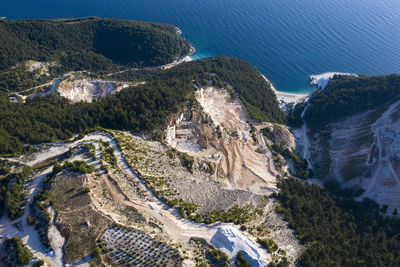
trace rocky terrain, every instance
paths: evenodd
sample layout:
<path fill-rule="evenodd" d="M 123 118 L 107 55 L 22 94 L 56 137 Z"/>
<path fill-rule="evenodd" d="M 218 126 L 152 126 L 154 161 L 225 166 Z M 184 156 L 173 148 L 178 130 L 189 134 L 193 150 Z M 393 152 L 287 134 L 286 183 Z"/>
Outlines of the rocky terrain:
<path fill-rule="evenodd" d="M 276 190 L 275 178 L 278 173 L 275 169 L 271 152 L 267 149 L 264 138 L 257 130 L 267 127 L 260 125 L 255 127 L 251 122 L 246 110 L 241 102 L 224 89 L 212 87 L 200 88 L 196 93 L 196 98 L 199 104 L 196 111 L 188 111 L 181 114 L 175 122 L 167 129 L 166 140 L 170 146 L 180 151 L 212 162 L 216 167 L 216 179 L 224 183 L 226 188 L 235 189 L 240 189 L 259 194 L 268 195 Z"/>
<path fill-rule="evenodd" d="M 84 101 L 87 102 L 91 102 L 95 99 L 109 95 L 114 94 L 127 87 L 131 85 L 129 83 L 107 82 L 109 81 L 95 80 L 91 79 L 82 77 L 76 77 L 73 75 L 58 83 L 56 87 L 56 91 L 62 96 L 74 102 Z"/>
<path fill-rule="evenodd" d="M 87 59 L 79 53 L 78 67 L 65 60 L 44 62 L 29 60 L 16 65 L 12 74 L 24 78 L 7 89 L 5 105 L 13 105 L 18 110 L 33 103 L 48 105 L 52 100 L 57 107 L 59 98 L 41 98 L 31 101 L 34 97 L 56 94 L 69 100 L 64 103 L 70 107 L 80 107 L 75 102 L 92 102 L 117 93 L 126 88 L 146 84 L 150 87 L 138 87 L 143 91 L 154 93 L 141 96 L 127 116 L 143 116 L 145 102 L 151 114 L 156 108 L 148 98 L 159 97 L 157 105 L 167 109 L 159 114 L 159 127 L 167 116 L 169 125 L 165 133 L 144 131 L 140 133 L 110 130 L 98 127 L 115 128 L 101 124 L 87 125 L 69 130 L 63 127 L 68 123 L 55 121 L 62 128 L 54 136 L 47 133 L 38 139 L 21 143 L 19 153 L 7 154 L 7 158 L 1 159 L 0 187 L 1 191 L 0 246 L 0 258 L 10 265 L 59 266 L 234 266 L 237 259 L 247 260 L 254 266 L 267 266 L 271 264 L 294 265 L 303 248 L 276 209 L 277 177 L 287 171 L 290 166 L 276 168 L 277 154 L 270 149 L 276 141 L 288 150 L 295 149 L 294 138 L 284 125 L 254 122 L 251 118 L 256 113 L 266 120 L 284 122 L 284 114 L 279 108 L 270 89 L 251 65 L 234 59 L 223 58 L 215 59 L 226 66 L 226 70 L 212 62 L 206 63 L 211 67 L 223 72 L 230 69 L 226 76 L 201 70 L 202 66 L 191 66 L 199 69 L 199 84 L 208 83 L 200 88 L 190 78 L 181 85 L 186 95 L 179 101 L 171 101 L 177 97 L 174 77 L 164 84 L 146 72 L 160 71 L 183 78 L 169 69 L 190 59 L 194 49 L 184 40 L 178 38 L 171 64 L 162 56 L 144 63 L 146 73 L 136 73 L 132 49 L 138 46 L 118 50 L 126 53 L 120 58 L 101 58 L 104 62 L 91 62 L 93 54 Z M 99 23 L 95 17 L 81 20 L 62 20 L 42 25 L 42 20 L 33 23 L 49 28 L 58 23 L 65 24 L 64 32 L 71 27 Z M 238 96 L 254 90 L 267 101 L 262 105 L 249 96 Z M 104 70 L 106 80 L 90 78 L 96 76 L 94 64 Z M 244 73 L 237 81 L 235 69 L 244 67 Z M 274 133 L 274 140 L 269 139 L 264 133 L 265 128 Z M 127 37 L 134 39 L 120 43 L 128 45 L 139 39 L 131 34 Z M 35 127 L 48 131 L 43 124 L 30 121 Z M 272 111 L 264 113 L 265 103 L 271 103 Z M 125 26 L 140 27 L 133 22 L 123 21 Z M 154 31 L 170 27 L 154 24 Z M 111 81 L 113 74 L 122 80 L 131 82 Z M 35 54 L 34 46 L 26 45 L 26 49 Z M 123 59 L 125 67 L 112 64 Z M 77 38 L 61 43 L 66 44 L 82 40 Z M 103 23 L 119 24 L 117 21 L 107 20 Z M 238 91 L 227 83 L 230 78 Z M 173 46 L 164 40 L 157 44 Z M 172 41 L 175 37 L 173 31 L 167 40 Z M 53 47 L 42 46 L 48 53 Z M 255 110 L 250 109 L 251 117 L 246 109 L 256 106 Z M 11 136 L 12 141 L 18 142 L 17 136 Z M 59 108 L 60 114 L 66 113 L 64 108 Z M 54 114 L 37 109 L 42 114 Z M 40 28 L 34 35 L 42 35 Z M 123 92 L 115 97 L 126 97 Z M 152 125 L 147 118 L 143 123 Z M 67 39 L 69 34 L 59 35 Z M 83 34 L 84 38 L 92 38 L 87 34 Z M 158 61 L 166 65 L 156 66 Z"/>
<path fill-rule="evenodd" d="M 367 197 L 376 201 L 381 205 L 388 205 L 386 212 L 390 216 L 395 208 L 400 209 L 400 204 L 398 195 L 400 191 L 400 173 L 398 168 L 400 145 L 399 140 L 399 101 L 389 106 L 388 105 L 347 117 L 339 122 L 330 124 L 315 132 L 308 132 L 310 141 L 308 153 L 310 153 L 311 163 L 315 169 L 316 176 L 324 179 L 321 181 L 336 180 L 345 188 L 349 188 L 359 193 L 358 200 Z M 304 149 L 304 136 L 298 129 L 295 133 L 297 143 Z"/>
<path fill-rule="evenodd" d="M 248 250 L 249 258 L 264 267 L 272 257 L 257 245 L 255 236 L 276 238 L 279 247 L 285 250 L 288 258 L 292 261 L 298 257 L 300 245 L 293 242 L 294 236 L 281 219 L 277 219 L 274 209 L 267 208 L 266 204 L 271 202 L 249 192 L 222 189 L 217 183 L 208 179 L 210 174 L 201 169 L 203 165 L 196 161 L 192 170 L 194 174 L 183 165 L 179 158 L 169 158 L 167 149 L 157 142 L 144 140 L 126 133 L 114 132 L 117 142 L 108 134 L 100 133 L 89 135 L 75 142 L 45 147 L 28 158 L 28 164 L 32 166 L 41 166 L 50 159 L 58 159 L 60 163 L 65 162 L 65 152 L 68 152 L 68 162 L 83 160 L 94 167 L 94 172 L 83 175 L 75 174 L 65 170 L 53 176 L 51 167 L 33 178 L 34 183 L 29 185 L 34 191 L 31 195 L 31 199 L 41 187 L 52 181 L 48 199 L 43 201 L 43 205 L 48 206 L 56 228 L 50 224 L 48 233 L 50 241 L 50 250 L 41 244 L 40 240 L 34 241 L 33 237 L 39 238 L 33 226 L 24 223 L 26 217 L 19 219 L 23 224 L 23 228 L 14 228 L 15 222 L 2 222 L 2 238 L 17 235 L 24 236 L 29 230 L 29 235 L 22 241 L 27 245 L 37 258 L 42 259 L 50 266 L 59 266 L 60 260 L 69 263 L 77 262 L 84 263 L 90 261 L 95 242 L 110 224 L 115 223 L 123 226 L 138 229 L 150 237 L 150 242 L 162 242 L 175 249 L 185 258 L 183 266 L 194 266 L 195 256 L 202 254 L 190 241 L 192 237 L 200 237 L 229 255 L 229 259 L 232 263 L 239 249 Z M 239 227 L 232 224 L 214 224 L 208 225 L 196 223 L 181 218 L 182 214 L 180 209 L 172 209 L 162 202 L 154 193 L 161 196 L 162 190 L 153 186 L 149 179 L 150 174 L 154 176 L 162 173 L 164 177 L 173 174 L 175 179 L 169 180 L 175 189 L 171 194 L 198 205 L 200 214 L 216 210 L 225 210 L 235 204 L 239 206 L 251 204 L 255 209 L 250 221 L 243 221 L 248 231 L 242 232 Z M 120 256 L 107 255 L 91 259 L 95 261 L 112 260 L 120 261 Z M 141 164 L 130 162 L 135 156 L 141 158 Z M 279 238 L 274 237 L 279 232 L 285 232 Z M 204 195 L 204 188 L 208 188 L 209 194 Z M 261 227 L 270 229 L 260 232 Z M 145 181 L 138 177 L 144 177 Z M 58 228 L 61 234 L 59 238 Z M 122 152 L 117 143 L 121 146 Z"/>

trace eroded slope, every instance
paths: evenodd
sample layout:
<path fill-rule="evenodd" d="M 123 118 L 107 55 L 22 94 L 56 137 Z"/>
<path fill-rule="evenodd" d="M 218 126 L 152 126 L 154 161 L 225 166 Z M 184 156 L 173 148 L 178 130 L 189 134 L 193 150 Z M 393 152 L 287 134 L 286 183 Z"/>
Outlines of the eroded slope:
<path fill-rule="evenodd" d="M 196 110 L 182 114 L 178 119 L 168 130 L 166 139 L 170 146 L 188 154 L 209 160 L 217 167 L 216 179 L 222 179 L 227 188 L 244 190 L 259 194 L 267 195 L 276 190 L 275 176 L 279 174 L 275 169 L 270 151 L 266 147 L 265 141 L 256 128 L 251 124 L 251 120 L 244 106 L 241 101 L 224 89 L 213 87 L 200 88 L 196 93 L 196 99 L 200 106 Z"/>
<path fill-rule="evenodd" d="M 388 205 L 387 214 L 391 214 L 395 208 L 400 209 L 400 198 L 398 197 L 400 192 L 400 171 L 398 167 L 400 147 L 400 143 L 399 132 L 400 134 L 399 105 L 399 101 L 391 105 L 381 106 L 375 109 L 347 117 L 339 122 L 330 124 L 311 136 L 311 153 L 316 169 L 317 176 L 330 178 L 333 177 L 341 183 L 347 188 L 352 188 L 356 191 L 361 189 L 366 191 L 359 198 L 367 197 L 376 201 L 381 205 Z"/>

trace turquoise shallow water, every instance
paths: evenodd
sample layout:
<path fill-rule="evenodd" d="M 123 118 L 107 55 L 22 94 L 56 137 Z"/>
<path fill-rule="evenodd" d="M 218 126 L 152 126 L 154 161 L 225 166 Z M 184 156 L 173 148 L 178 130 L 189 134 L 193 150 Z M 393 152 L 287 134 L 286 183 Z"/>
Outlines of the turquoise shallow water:
<path fill-rule="evenodd" d="M 249 61 L 271 80 L 279 90 L 290 92 L 303 92 L 312 90 L 307 79 L 309 75 L 331 71 L 357 73 L 374 75 L 381 74 L 400 73 L 400 1 L 396 0 L 251 0 L 244 1 L 234 0 L 87 0 L 43 0 L 39 1 L 25 0 L 1 0 L 0 5 L 0 17 L 5 16 L 10 19 L 43 19 L 48 18 L 94 16 L 164 22 L 176 25 L 183 31 L 185 36 L 197 49 L 196 57 L 223 55 L 235 56 Z"/>

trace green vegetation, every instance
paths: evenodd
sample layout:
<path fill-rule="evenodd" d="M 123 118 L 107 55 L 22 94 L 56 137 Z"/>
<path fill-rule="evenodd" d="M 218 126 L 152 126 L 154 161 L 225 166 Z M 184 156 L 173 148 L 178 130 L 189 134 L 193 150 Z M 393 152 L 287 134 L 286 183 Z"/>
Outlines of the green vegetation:
<path fill-rule="evenodd" d="M 6 194 L 8 190 L 8 185 L 12 178 L 12 175 L 9 175 L 1 179 L 0 180 L 0 217 L 2 217 L 5 209 Z"/>
<path fill-rule="evenodd" d="M 85 18 L 81 19 L 59 20 L 40 20 L 0 21 L 0 67 L 0 91 L 17 91 L 43 83 L 48 79 L 67 72 L 80 70 L 103 71 L 117 70 L 124 66 L 156 66 L 170 63 L 178 57 L 182 57 L 189 52 L 190 46 L 187 41 L 177 36 L 175 27 L 171 25 L 155 23 L 93 18 Z M 15 69 L 9 69 L 24 60 L 56 62 L 49 69 L 49 76 L 28 72 L 22 65 Z"/>
<path fill-rule="evenodd" d="M 290 265 L 290 263 L 286 257 L 284 257 L 279 261 L 278 262 L 274 261 L 270 262 L 269 265 L 271 267 L 289 267 Z"/>
<path fill-rule="evenodd" d="M 250 133 L 252 138 L 254 142 L 257 142 L 256 129 L 254 125 L 250 122 L 248 122 L 248 123 L 250 127 Z"/>
<path fill-rule="evenodd" d="M 263 80 L 256 69 L 249 64 L 238 59 L 223 57 L 218 57 L 185 63 L 171 69 L 156 73 L 142 85 L 125 89 L 117 94 L 104 98 L 92 103 L 70 103 L 65 99 L 53 94 L 43 97 L 36 97 L 32 99 L 27 99 L 26 103 L 11 103 L 6 95 L 0 95 L 0 111 L 2 115 L 0 119 L 0 154 L 23 153 L 23 143 L 32 144 L 66 139 L 71 138 L 73 132 L 83 132 L 88 129 L 100 126 L 109 129 L 153 132 L 166 126 L 168 116 L 179 111 L 184 105 L 193 103 L 194 99 L 193 79 L 202 86 L 204 82 L 214 79 L 216 83 L 229 83 L 237 92 L 239 96 L 245 104 L 253 118 L 264 121 L 285 122 L 285 115 L 279 108 L 277 100 L 268 83 Z"/>
<path fill-rule="evenodd" d="M 100 248 L 96 247 L 96 249 L 95 247 L 92 253 L 92 257 L 95 258 L 99 258 L 102 254 L 102 250 Z"/>
<path fill-rule="evenodd" d="M 303 111 L 306 106 L 306 103 L 304 102 L 296 104 L 297 105 L 293 107 L 293 104 L 290 109 L 287 110 L 287 123 L 290 127 L 294 127 L 296 128 L 302 126 L 304 122 L 302 118 L 301 119 L 301 115 Z"/>
<path fill-rule="evenodd" d="M 239 267 L 251 267 L 251 265 L 249 261 L 244 257 L 242 251 L 239 251 L 237 254 L 235 261 L 236 266 Z"/>
<path fill-rule="evenodd" d="M 243 224 L 251 220 L 253 216 L 252 215 L 252 204 L 251 206 L 250 204 L 242 207 L 235 205 L 225 211 L 216 210 L 212 210 L 211 212 L 206 214 L 202 220 L 206 223 L 213 223 L 217 221 L 229 223 L 233 223 L 238 224 L 238 225 Z"/>
<path fill-rule="evenodd" d="M 120 226 L 114 226 L 107 229 L 106 232 L 109 238 L 102 238 L 97 240 L 98 251 L 94 253 L 94 257 L 93 261 L 102 266 L 104 266 L 103 262 L 97 261 L 97 258 L 102 254 L 101 258 L 107 263 L 111 263 L 112 266 L 182 266 L 183 257 L 179 256 L 179 252 L 165 243 L 163 243 L 141 231 L 133 228 L 128 228 Z"/>
<path fill-rule="evenodd" d="M 186 168 L 189 172 L 192 172 L 193 168 L 194 160 L 194 158 L 185 153 L 179 153 L 178 151 L 179 156 L 182 166 Z"/>
<path fill-rule="evenodd" d="M 352 188 L 342 188 L 340 184 L 336 181 L 330 180 L 332 181 L 328 181 L 324 182 L 324 189 L 335 196 L 342 197 L 346 197 L 348 198 L 353 197 L 357 197 L 361 195 L 365 190 L 360 187 L 356 190 L 355 190 Z"/>
<path fill-rule="evenodd" d="M 274 92 L 273 92 L 269 83 L 265 81 L 258 71 L 249 63 L 236 58 L 220 57 L 214 59 L 210 58 L 192 63 L 180 64 L 182 65 L 175 68 L 179 71 L 183 68 L 187 68 L 186 73 L 181 73 L 185 75 L 196 75 L 194 80 L 201 86 L 207 85 L 210 80 L 212 84 L 226 89 L 230 85 L 235 91 L 243 102 L 252 118 L 259 121 L 277 122 L 282 123 L 286 121 L 285 113 L 280 108 Z"/>
<path fill-rule="evenodd" d="M 7 164 L 9 163 L 6 160 L 5 162 L 1 162 L 0 165 L 0 175 L 4 176 L 8 174 L 9 174 L 9 173 L 11 170 L 11 166 Z"/>
<path fill-rule="evenodd" d="M 294 164 L 295 169 L 297 178 L 298 177 L 304 179 L 308 178 L 310 176 L 310 172 L 308 169 L 308 165 L 307 161 L 298 156 L 297 154 L 291 151 L 287 148 L 285 148 L 276 143 L 274 143 L 270 148 L 271 151 L 279 154 L 283 156 L 284 158 L 292 160 Z M 279 161 L 278 159 L 278 163 L 279 165 Z"/>
<path fill-rule="evenodd" d="M 112 166 L 110 167 L 116 168 L 117 162 L 117 160 L 114 154 L 114 149 L 107 143 L 104 144 L 105 148 L 103 150 L 103 146 L 102 148 L 100 156 L 101 161 L 104 162 L 105 162 Z M 106 166 L 101 168 L 103 168 L 103 169 L 108 167 Z"/>
<path fill-rule="evenodd" d="M 50 192 L 55 175 L 60 172 L 65 168 L 69 168 L 73 171 L 81 173 L 89 173 L 93 172 L 94 168 L 92 165 L 88 165 L 85 161 L 76 161 L 70 162 L 66 161 L 63 165 L 56 163 L 53 167 L 52 173 L 47 176 L 41 190 L 40 188 L 37 193 L 34 197 L 31 206 L 31 215 L 27 217 L 27 221 L 29 225 L 34 225 L 36 230 L 39 232 L 40 240 L 44 246 L 49 247 L 50 243 L 47 234 L 51 217 L 49 213 L 46 208 L 50 205 L 55 205 L 55 200 L 49 200 Z M 84 187 L 82 190 L 83 193 L 89 193 L 90 191 L 89 187 Z M 73 189 L 67 193 L 73 193 L 74 189 Z"/>
<path fill-rule="evenodd" d="M 32 216 L 27 216 L 26 220 L 29 225 L 33 225 L 35 221 L 34 220 Z"/>
<path fill-rule="evenodd" d="M 217 125 L 216 130 L 215 129 L 218 139 L 220 139 L 222 137 L 222 133 L 220 125 Z"/>
<path fill-rule="evenodd" d="M 13 220 L 22 216 L 23 214 L 23 202 L 25 195 L 22 189 L 23 185 L 26 181 L 32 170 L 28 165 L 24 165 L 21 172 L 16 174 L 11 177 L 10 182 L 13 178 L 13 181 L 10 186 L 9 190 L 7 189 L 7 185 L 3 185 L 2 191 L 5 191 L 5 206 L 6 212 L 8 217 Z"/>
<path fill-rule="evenodd" d="M 63 258 L 66 264 L 72 264 L 83 257 L 90 256 L 96 246 L 96 241 L 100 233 L 104 232 L 111 224 L 111 220 L 94 210 L 92 206 L 92 201 L 89 195 L 84 190 L 87 185 L 85 175 L 78 173 L 72 176 L 66 172 L 62 172 L 56 176 L 52 174 L 49 180 L 49 193 L 48 200 L 42 204 L 52 203 L 52 207 L 55 211 L 57 215 L 55 219 L 63 236 L 67 238 L 63 248 L 65 253 Z M 43 232 L 48 232 L 44 227 Z"/>
<path fill-rule="evenodd" d="M 361 202 L 357 202 L 351 199 L 337 197 L 333 197 L 315 185 L 306 184 L 291 178 L 279 182 L 280 191 L 278 197 L 281 204 L 277 211 L 283 213 L 289 223 L 289 226 L 295 230 L 298 238 L 304 243 L 306 248 L 300 259 L 302 266 L 396 266 L 400 261 L 400 220 L 391 218 L 385 218 L 380 215 L 381 209 L 373 200 L 365 199 Z"/>
<path fill-rule="evenodd" d="M 181 199 L 174 199 L 170 200 L 165 198 L 162 199 L 171 207 L 176 207 L 178 210 L 181 217 L 186 218 L 188 217 L 191 218 L 196 215 L 193 215 L 197 209 L 199 207 L 195 204 L 185 202 Z"/>
<path fill-rule="evenodd" d="M 220 250 L 212 247 L 207 250 L 207 256 L 206 254 L 207 259 L 211 262 L 211 266 L 222 267 L 226 267 L 230 266 L 228 256 Z"/>
<path fill-rule="evenodd" d="M 273 253 L 278 250 L 278 245 L 271 239 L 257 239 L 257 242 L 261 244 L 260 245 L 264 247 L 268 252 L 272 254 Z"/>
<path fill-rule="evenodd" d="M 304 120 L 312 127 L 322 126 L 328 123 L 336 121 L 340 118 L 370 109 L 375 108 L 380 105 L 392 103 L 400 98 L 400 75 L 389 75 L 387 76 L 336 76 L 330 81 L 325 89 L 316 91 L 309 100 L 310 105 L 305 114 Z"/>
<path fill-rule="evenodd" d="M 281 155 L 285 158 L 290 160 L 293 162 L 297 177 L 305 179 L 312 175 L 311 171 L 308 169 L 308 165 L 306 160 L 301 158 L 300 156 L 293 152 L 289 148 L 282 146 L 283 142 L 276 137 L 272 131 L 268 128 L 264 128 L 262 131 L 267 138 L 273 142 L 272 146 L 269 146 L 270 151 L 271 150 L 275 165 L 277 170 L 281 171 L 283 163 L 279 155 Z"/>
<path fill-rule="evenodd" d="M 270 262 L 270 266 L 277 267 L 287 267 L 291 264 L 290 263 L 286 257 L 286 251 L 282 249 L 280 249 L 273 239 L 262 239 L 258 238 L 257 241 L 260 245 L 268 251 L 272 256 L 272 261 Z"/>
<path fill-rule="evenodd" d="M 26 265 L 30 263 L 32 256 L 30 250 L 23 245 L 22 242 L 21 238 L 20 238 L 16 236 L 14 237 L 6 240 L 5 245 L 7 252 L 5 256 L 3 257 L 2 261 L 8 266 L 14 266 L 17 264 L 21 264 Z"/>
<path fill-rule="evenodd" d="M 40 259 L 39 260 L 35 262 L 32 266 L 33 267 L 38 267 L 43 266 L 45 262 L 43 261 L 45 260 Z"/>
<path fill-rule="evenodd" d="M 202 258 L 199 257 L 195 259 L 198 264 L 197 266 L 209 266 L 226 267 L 230 266 L 228 256 L 225 254 L 220 250 L 215 248 L 214 246 L 210 245 L 203 240 L 198 238 L 192 237 L 191 240 L 201 249 L 203 256 L 206 260 L 209 265 L 208 265 L 204 262 Z"/>
<path fill-rule="evenodd" d="M 85 147 L 92 158 L 94 160 L 96 160 L 96 156 L 95 145 L 92 143 L 87 143 L 86 142 Z"/>
<path fill-rule="evenodd" d="M 64 163 L 63 168 L 69 168 L 73 171 L 83 173 L 92 173 L 94 170 L 94 166 L 92 165 L 87 164 L 85 161 L 80 160 L 76 160 L 72 162 L 67 161 Z"/>
<path fill-rule="evenodd" d="M 50 247 L 50 242 L 48 238 L 47 233 L 49 228 L 49 224 L 51 220 L 51 216 L 47 210 L 48 203 L 47 201 L 49 197 L 50 181 L 48 178 L 43 185 L 43 190 L 39 189 L 36 195 L 34 196 L 31 208 L 31 215 L 27 217 L 27 221 L 29 225 L 34 225 L 36 230 L 39 232 L 40 240 L 45 247 Z M 53 175 L 51 173 L 49 177 Z"/>

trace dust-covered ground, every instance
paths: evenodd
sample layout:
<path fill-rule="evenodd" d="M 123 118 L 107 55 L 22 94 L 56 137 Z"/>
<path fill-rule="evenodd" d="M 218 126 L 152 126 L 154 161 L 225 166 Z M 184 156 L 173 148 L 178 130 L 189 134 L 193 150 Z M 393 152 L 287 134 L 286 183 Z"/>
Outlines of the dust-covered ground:
<path fill-rule="evenodd" d="M 216 175 L 228 189 L 239 189 L 262 195 L 268 195 L 276 190 L 276 182 L 275 178 L 278 174 L 275 168 L 270 151 L 265 146 L 265 142 L 255 126 L 251 127 L 251 120 L 241 100 L 235 99 L 224 89 L 212 87 L 199 88 L 195 95 L 199 106 L 195 112 L 191 111 L 182 114 L 167 130 L 166 140 L 170 146 L 188 154 L 211 161 L 219 171 Z"/>

